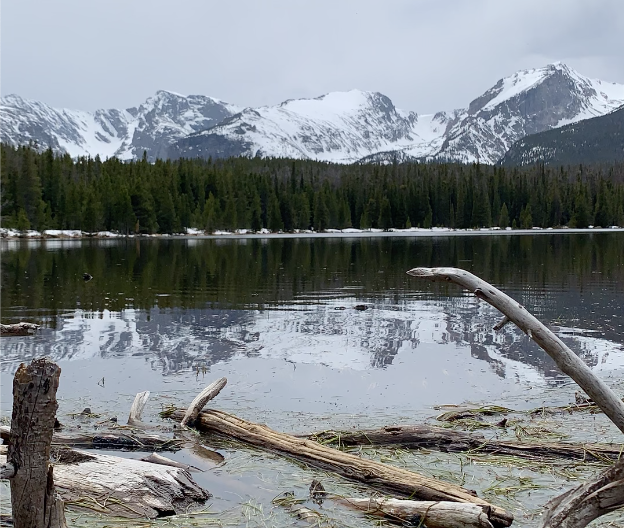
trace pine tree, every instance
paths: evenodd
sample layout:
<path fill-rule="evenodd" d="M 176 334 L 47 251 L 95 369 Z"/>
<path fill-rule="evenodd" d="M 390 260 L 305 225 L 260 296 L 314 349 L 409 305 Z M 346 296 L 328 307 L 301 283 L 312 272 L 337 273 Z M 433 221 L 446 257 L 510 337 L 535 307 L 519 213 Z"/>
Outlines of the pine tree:
<path fill-rule="evenodd" d="M 392 221 L 390 201 L 387 197 L 384 197 L 381 202 L 379 217 L 377 223 L 378 228 L 388 231 L 392 226 Z"/>
<path fill-rule="evenodd" d="M 509 225 L 509 216 L 508 209 L 506 203 L 503 203 L 503 204 L 500 210 L 498 222 L 498 226 L 502 229 L 506 229 Z"/>

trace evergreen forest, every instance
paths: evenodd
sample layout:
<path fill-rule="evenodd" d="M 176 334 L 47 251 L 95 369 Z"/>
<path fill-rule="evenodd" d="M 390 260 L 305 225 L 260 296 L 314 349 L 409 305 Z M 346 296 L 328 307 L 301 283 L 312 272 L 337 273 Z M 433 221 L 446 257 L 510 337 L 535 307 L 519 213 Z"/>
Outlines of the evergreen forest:
<path fill-rule="evenodd" d="M 381 229 L 442 226 L 453 228 L 507 227 L 518 228 L 569 226 L 574 227 L 624 225 L 624 162 L 605 165 L 546 166 L 541 164 L 523 168 L 445 163 L 366 164 L 341 165 L 305 160 L 247 158 L 170 160 L 123 162 L 115 158 L 103 161 L 98 157 L 73 159 L 68 155 L 57 155 L 50 149 L 40 152 L 29 146 L 14 147 L 1 145 L 2 226 L 21 230 L 78 229 L 89 232 L 109 230 L 126 234 L 179 233 L 190 227 L 209 231 L 242 229 L 280 231 L 342 229 L 348 228 Z"/>

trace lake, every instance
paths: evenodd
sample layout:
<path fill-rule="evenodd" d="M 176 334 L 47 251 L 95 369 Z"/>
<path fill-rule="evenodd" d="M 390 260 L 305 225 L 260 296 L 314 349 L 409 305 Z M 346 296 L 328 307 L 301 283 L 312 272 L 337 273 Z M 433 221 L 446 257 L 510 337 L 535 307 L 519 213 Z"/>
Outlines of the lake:
<path fill-rule="evenodd" d="M 511 295 L 549 326 L 609 384 L 618 383 L 624 370 L 624 233 L 544 234 L 364 238 L 160 239 L 1 241 L 2 323 L 29 321 L 43 325 L 35 337 L 1 339 L 1 416 L 11 417 L 11 377 L 20 363 L 45 354 L 62 366 L 59 394 L 61 423 L 73 420 L 69 415 L 88 407 L 104 417 L 126 418 L 134 393 L 151 390 L 147 419 L 160 424 L 157 413 L 167 404 L 186 405 L 208 383 L 224 375 L 230 381 L 213 406 L 289 433 L 419 422 L 438 414 L 433 406 L 466 402 L 502 404 L 519 409 L 570 402 L 576 388 L 558 370 L 551 359 L 523 334 L 509 324 L 498 334 L 491 329 L 501 318 L 496 310 L 455 286 L 428 283 L 405 275 L 413 267 L 453 266 L 467 269 Z M 228 509 L 243 517 L 246 501 L 260 501 L 267 516 L 271 498 L 287 488 L 305 489 L 315 472 L 270 456 L 270 468 L 254 452 L 220 446 L 227 463 L 197 479 L 215 494 L 214 506 L 219 512 Z M 618 437 L 615 429 L 603 424 L 600 441 Z M 596 427 L 577 431 L 591 439 Z M 475 474 L 474 490 L 487 488 Z M 549 494 L 533 492 L 535 504 Z M 414 454 L 408 467 L 420 464 Z M 181 451 L 177 456 L 185 461 L 190 455 Z M 85 283 L 83 273 L 94 277 Z"/>

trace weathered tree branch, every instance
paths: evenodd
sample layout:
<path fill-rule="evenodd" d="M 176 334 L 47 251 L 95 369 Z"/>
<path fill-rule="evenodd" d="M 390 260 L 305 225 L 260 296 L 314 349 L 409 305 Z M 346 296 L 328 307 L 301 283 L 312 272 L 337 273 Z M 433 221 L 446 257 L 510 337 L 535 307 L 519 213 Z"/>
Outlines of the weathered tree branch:
<path fill-rule="evenodd" d="M 493 525 L 501 527 L 510 526 L 514 516 L 501 508 L 491 504 L 459 486 L 420 475 L 411 471 L 369 460 L 322 445 L 316 442 L 277 432 L 264 425 L 248 422 L 225 412 L 214 410 L 200 412 L 195 425 L 202 430 L 223 434 L 270 451 L 279 453 L 302 461 L 310 465 L 329 470 L 353 480 L 361 482 L 386 492 L 415 497 L 433 501 L 443 500 L 479 504 L 490 508 L 490 520 Z M 172 418 L 181 420 L 185 414 L 182 410 L 173 413 Z"/>
<path fill-rule="evenodd" d="M 546 506 L 548 510 L 543 521 L 542 528 L 583 528 L 593 520 L 600 516 L 620 508 L 624 508 L 624 457 L 620 461 L 591 480 L 551 500 Z"/>
<path fill-rule="evenodd" d="M 534 443 L 492 439 L 487 439 L 482 435 L 422 424 L 416 425 L 390 426 L 374 430 L 352 431 L 325 431 L 305 436 L 324 444 L 349 446 L 354 445 L 398 445 L 408 448 L 423 448 L 434 449 L 446 452 L 461 452 L 486 453 L 494 455 L 515 456 L 526 458 L 558 458 L 582 460 L 617 460 L 621 457 L 623 446 L 614 444 L 600 444 L 560 442 L 542 442 Z"/>
<path fill-rule="evenodd" d="M 196 396 L 189 406 L 181 422 L 181 425 L 192 425 L 195 421 L 200 413 L 207 403 L 209 401 L 215 398 L 225 386 L 227 383 L 227 378 L 223 377 L 210 384 Z"/>
<path fill-rule="evenodd" d="M 467 271 L 455 268 L 415 268 L 407 272 L 410 276 L 438 281 L 452 282 L 474 293 L 477 297 L 486 301 L 504 314 L 508 319 L 514 323 L 541 347 L 555 362 L 562 372 L 569 376 L 588 394 L 619 429 L 624 433 L 624 404 L 606 384 L 592 372 L 590 368 L 575 354 L 553 333 L 516 301 L 490 284 Z M 503 321 L 496 326 L 502 327 Z"/>
<path fill-rule="evenodd" d="M 363 511 L 369 514 L 374 514 L 388 517 L 397 520 L 408 521 L 411 526 L 425 525 L 429 528 L 493 528 L 489 518 L 488 507 L 482 505 L 444 501 L 436 501 L 438 502 L 405 500 L 389 498 L 337 498 L 337 502 Z"/>
<path fill-rule="evenodd" d="M 139 427 L 144 425 L 141 419 L 142 413 L 148 400 L 150 396 L 150 391 L 145 391 L 139 393 L 136 395 L 130 410 L 129 417 L 127 423 L 132 426 L 137 426 Z"/>

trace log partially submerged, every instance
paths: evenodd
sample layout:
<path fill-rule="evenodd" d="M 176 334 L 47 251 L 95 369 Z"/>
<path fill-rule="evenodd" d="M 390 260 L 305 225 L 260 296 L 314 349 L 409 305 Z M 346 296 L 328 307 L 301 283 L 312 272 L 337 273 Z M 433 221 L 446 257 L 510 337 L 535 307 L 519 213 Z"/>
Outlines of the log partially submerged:
<path fill-rule="evenodd" d="M 414 472 L 358 457 L 320 444 L 316 442 L 277 432 L 266 426 L 246 421 L 227 413 L 216 410 L 200 412 L 195 425 L 202 430 L 219 433 L 270 451 L 286 455 L 310 465 L 335 472 L 349 479 L 361 482 L 386 492 L 433 501 L 453 501 L 478 504 L 489 507 L 489 519 L 494 526 L 509 526 L 513 520 L 513 515 L 501 508 L 490 504 L 462 487 L 420 475 Z M 174 419 L 181 420 L 184 416 L 184 411 L 177 411 L 172 414 Z"/>
<path fill-rule="evenodd" d="M 55 477 L 60 495 L 68 507 L 93 510 L 105 514 L 131 518 L 147 518 L 152 519 L 164 516 L 185 513 L 191 508 L 203 505 L 210 495 L 194 482 L 190 474 L 184 469 L 137 460 L 71 450 L 60 450 L 59 461 L 55 465 Z M 76 455 L 81 457 L 74 463 Z"/>
<path fill-rule="evenodd" d="M 153 434 L 148 434 L 132 431 L 117 431 L 113 430 L 108 432 L 80 433 L 73 433 L 55 432 L 52 437 L 52 446 L 66 446 L 79 447 L 87 449 L 112 449 L 135 450 L 166 451 L 175 451 L 180 449 L 181 440 Z M 6 426 L 0 426 L 0 438 L 8 443 L 10 435 L 10 428 Z"/>
<path fill-rule="evenodd" d="M 552 332 L 515 300 L 485 281 L 465 270 L 454 268 L 413 268 L 406 273 L 412 276 L 434 281 L 452 282 L 474 293 L 478 298 L 486 301 L 500 311 L 504 316 L 500 323 L 495 326 L 495 330 L 499 330 L 509 322 L 513 322 L 543 349 L 555 362 L 562 372 L 569 376 L 589 395 L 616 426 L 624 433 L 624 404 L 606 384 L 592 372 L 590 368 L 575 354 Z"/>
<path fill-rule="evenodd" d="M 143 518 L 153 519 L 164 516 L 185 513 L 204 504 L 211 495 L 196 484 L 186 469 L 150 462 L 64 448 L 53 451 L 54 465 L 54 482 L 58 494 L 68 508 L 82 510 L 89 510 L 104 514 L 136 519 Z"/>
<path fill-rule="evenodd" d="M 542 528 L 582 528 L 598 517 L 624 507 L 624 457 L 610 468 L 602 472 L 595 478 L 553 499 L 546 505 L 547 511 L 543 521 Z"/>
<path fill-rule="evenodd" d="M 403 426 L 389 426 L 374 430 L 356 431 L 325 431 L 306 436 L 321 443 L 342 446 L 365 445 L 398 445 L 408 448 L 423 448 L 434 449 L 446 452 L 459 452 L 486 453 L 494 455 L 516 456 L 526 458 L 560 458 L 580 460 L 618 460 L 624 451 L 624 445 L 605 444 L 554 442 L 534 443 L 487 439 L 482 435 L 463 432 L 440 427 L 425 425 L 407 425 Z"/>
<path fill-rule="evenodd" d="M 40 325 L 32 323 L 24 322 L 12 324 L 0 324 L 0 336 L 26 336 L 33 335 L 40 326 Z"/>
<path fill-rule="evenodd" d="M 429 528 L 493 528 L 489 516 L 488 507 L 482 505 L 444 501 L 437 502 L 406 500 L 387 498 L 337 498 L 337 502 L 363 511 L 368 514 L 379 515 L 396 520 L 408 521 L 410 526 L 418 526 L 425 525 Z"/>

